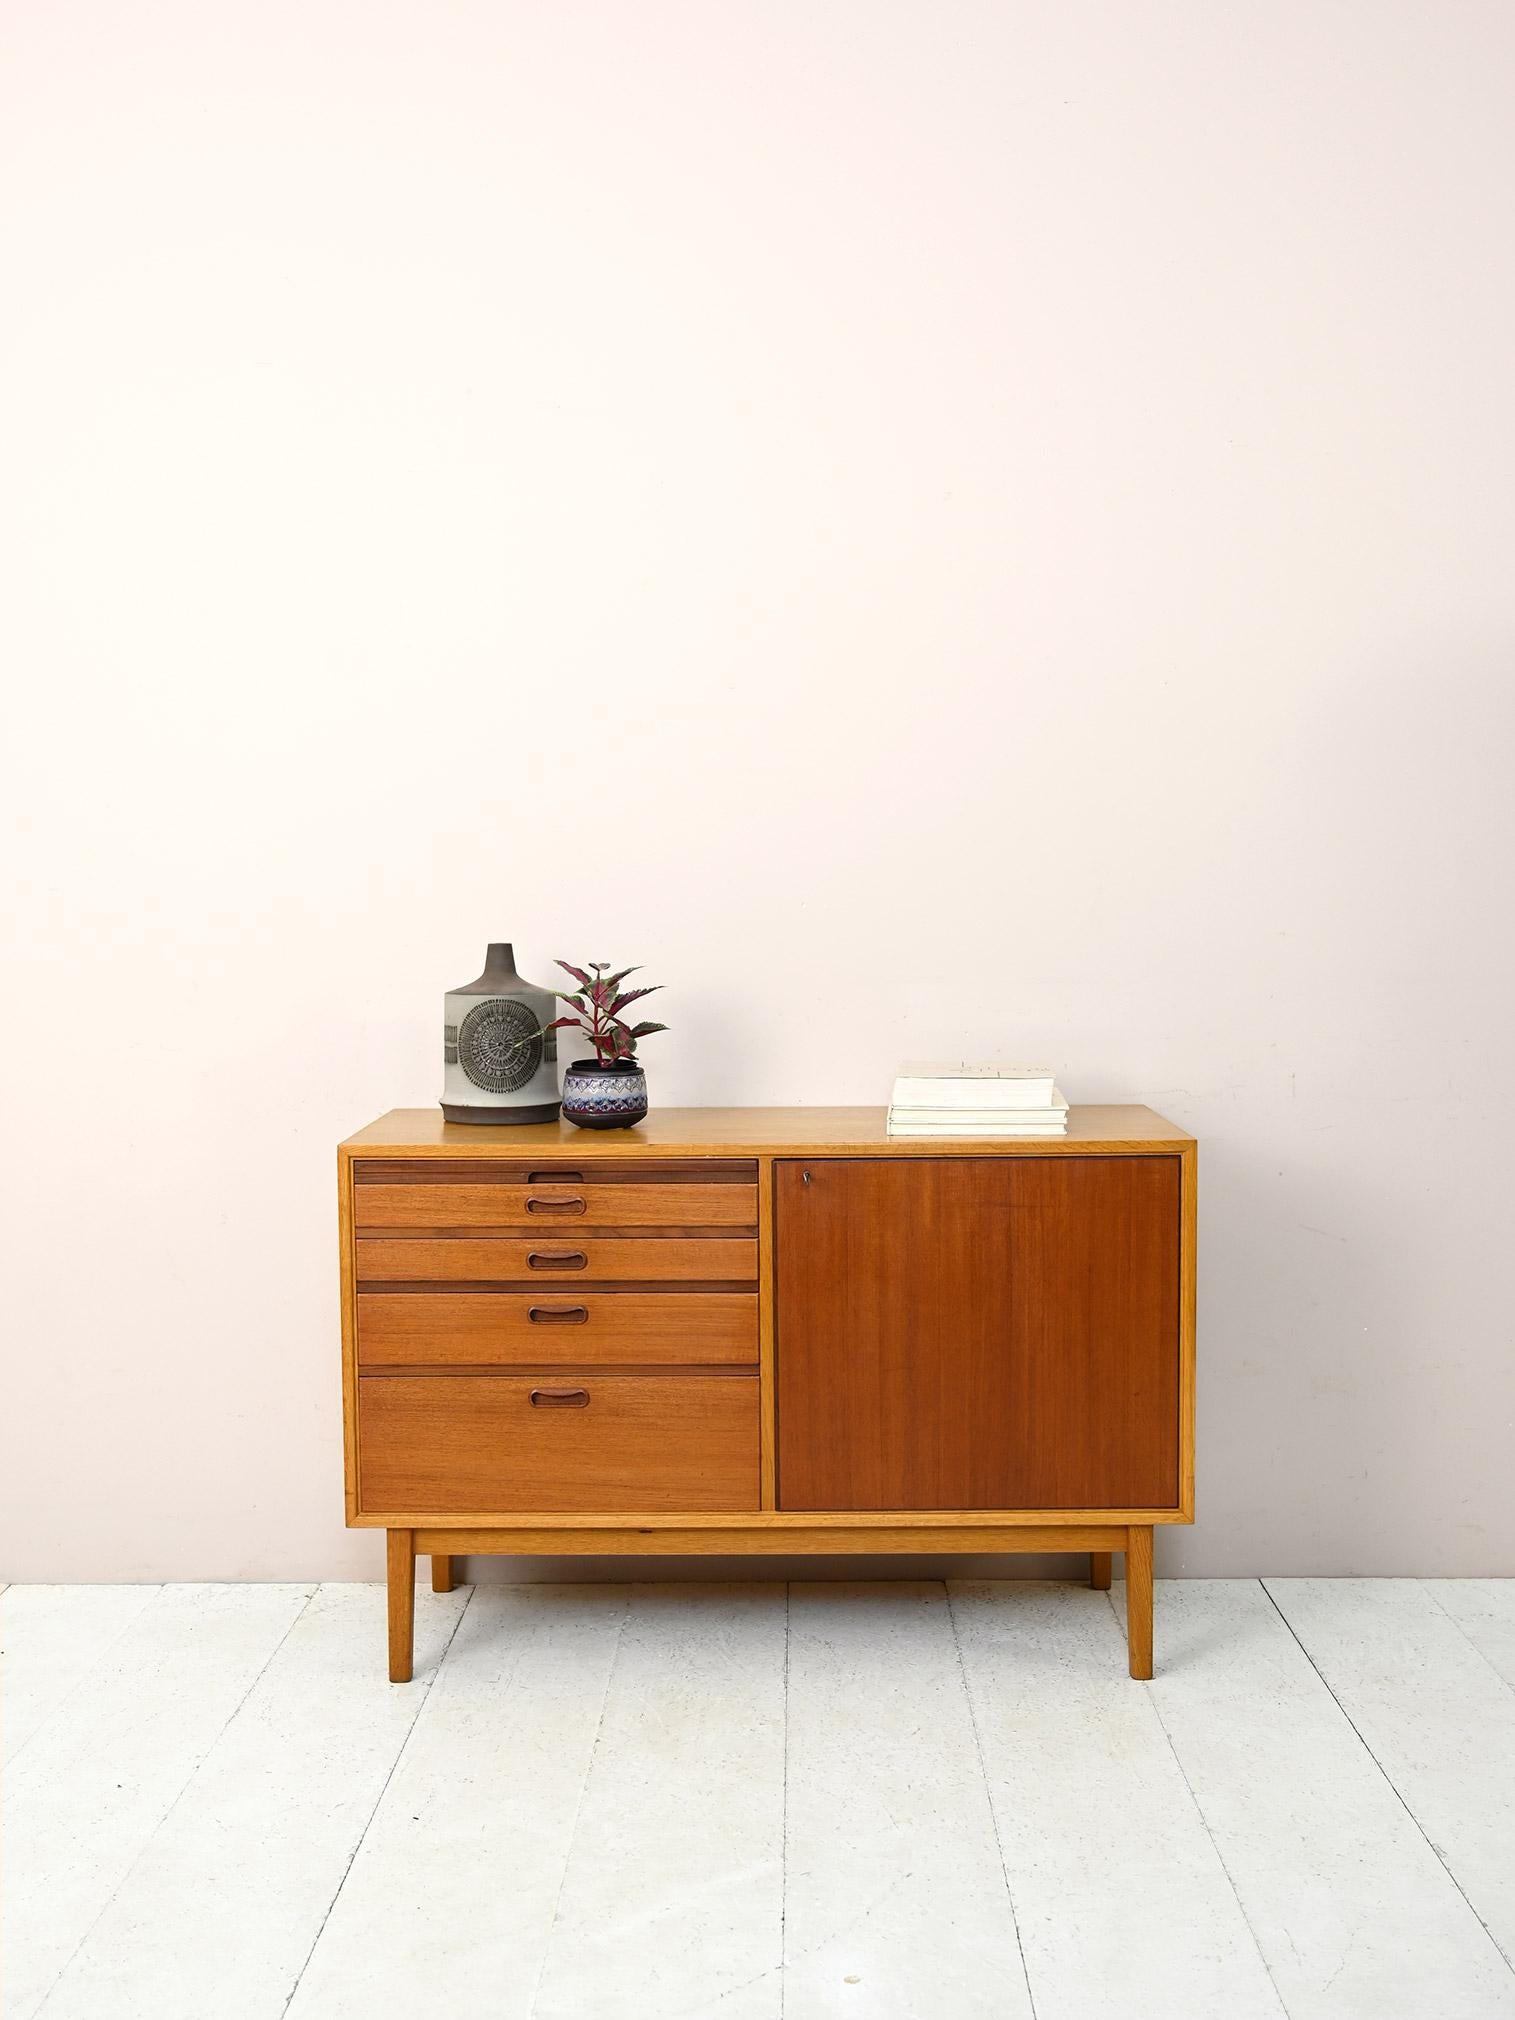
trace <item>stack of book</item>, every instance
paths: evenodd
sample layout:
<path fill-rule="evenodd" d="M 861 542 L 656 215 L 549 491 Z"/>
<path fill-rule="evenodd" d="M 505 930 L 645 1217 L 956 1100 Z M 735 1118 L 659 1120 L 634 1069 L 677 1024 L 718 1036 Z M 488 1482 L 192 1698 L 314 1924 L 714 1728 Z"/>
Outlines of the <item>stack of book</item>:
<path fill-rule="evenodd" d="M 1066 1131 L 1068 1105 L 1054 1084 L 1052 1069 L 1040 1067 L 1004 1067 L 943 1064 L 909 1064 L 896 1077 L 886 1128 L 890 1136 L 951 1137 L 955 1138 L 1063 1135 Z"/>

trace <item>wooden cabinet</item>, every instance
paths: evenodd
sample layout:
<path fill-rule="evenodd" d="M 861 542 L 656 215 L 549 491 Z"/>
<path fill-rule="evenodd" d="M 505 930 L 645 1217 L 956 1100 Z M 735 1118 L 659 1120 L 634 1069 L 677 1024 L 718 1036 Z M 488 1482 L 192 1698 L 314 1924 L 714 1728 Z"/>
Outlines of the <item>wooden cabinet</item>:
<path fill-rule="evenodd" d="M 1152 1526 L 1193 1520 L 1195 1142 L 1145 1108 L 1073 1109 L 1066 1138 L 923 1142 L 887 1138 L 879 1110 L 663 1111 L 633 1131 L 594 1136 L 560 1124 L 486 1130 L 449 1125 L 432 1111 L 395 1111 L 339 1149 L 348 1523 L 388 1530 L 391 1675 L 409 1677 L 414 1554 L 427 1552 L 445 1590 L 454 1553 L 752 1554 L 1085 1549 L 1095 1584 L 1109 1584 L 1111 1552 L 1126 1552 L 1131 1673 L 1150 1674 Z"/>

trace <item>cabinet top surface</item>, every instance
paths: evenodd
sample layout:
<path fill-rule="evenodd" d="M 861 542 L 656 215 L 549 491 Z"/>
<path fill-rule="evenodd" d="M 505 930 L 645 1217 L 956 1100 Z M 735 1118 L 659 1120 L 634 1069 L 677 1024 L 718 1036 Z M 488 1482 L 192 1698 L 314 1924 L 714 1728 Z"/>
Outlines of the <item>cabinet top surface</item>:
<path fill-rule="evenodd" d="M 969 1156 L 1129 1154 L 1145 1151 L 1174 1153 L 1196 1139 L 1148 1108 L 1138 1105 L 1070 1105 L 1065 1137 L 890 1138 L 883 1107 L 818 1107 L 670 1108 L 653 1111 L 638 1127 L 605 1131 L 583 1130 L 565 1121 L 521 1126 L 450 1124 L 437 1108 L 392 1110 L 345 1140 L 342 1151 L 355 1156 L 520 1158 L 523 1153 L 570 1153 L 574 1162 L 623 1161 L 642 1152 L 692 1156 L 770 1155 Z"/>

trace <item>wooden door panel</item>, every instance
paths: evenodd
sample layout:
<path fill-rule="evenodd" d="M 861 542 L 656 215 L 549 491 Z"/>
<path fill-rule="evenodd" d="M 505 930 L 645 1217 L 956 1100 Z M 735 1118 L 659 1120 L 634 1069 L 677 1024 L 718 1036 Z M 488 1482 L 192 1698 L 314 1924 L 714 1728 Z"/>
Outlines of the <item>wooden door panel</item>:
<path fill-rule="evenodd" d="M 1176 1157 L 1018 1157 L 781 1161 L 776 1168 L 776 1225 L 779 1502 L 783 1510 L 1165 1508 L 1178 1505 L 1180 1163 Z"/>

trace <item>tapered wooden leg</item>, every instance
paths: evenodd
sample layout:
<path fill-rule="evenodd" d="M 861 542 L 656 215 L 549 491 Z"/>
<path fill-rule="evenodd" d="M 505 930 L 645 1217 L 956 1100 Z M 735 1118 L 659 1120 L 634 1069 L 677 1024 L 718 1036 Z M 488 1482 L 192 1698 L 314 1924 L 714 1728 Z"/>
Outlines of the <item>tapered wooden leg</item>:
<path fill-rule="evenodd" d="M 1128 1530 L 1126 1554 L 1126 1586 L 1129 1672 L 1132 1679 L 1149 1680 L 1153 1673 L 1153 1532 L 1151 1526 L 1133 1527 Z"/>
<path fill-rule="evenodd" d="M 1093 1589 L 1099 1591 L 1110 1591 L 1112 1582 L 1112 1552 L 1091 1552 L 1089 1557 L 1090 1567 L 1090 1584 Z"/>
<path fill-rule="evenodd" d="M 413 1672 L 413 1637 L 415 1564 L 414 1531 L 407 1529 L 387 1530 L 387 1566 L 389 1677 L 392 1683 L 410 1682 Z"/>
<path fill-rule="evenodd" d="M 432 1554 L 431 1559 L 432 1589 L 434 1593 L 443 1594 L 452 1592 L 454 1588 L 454 1561 L 451 1555 Z"/>

